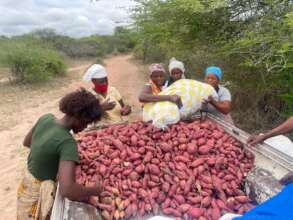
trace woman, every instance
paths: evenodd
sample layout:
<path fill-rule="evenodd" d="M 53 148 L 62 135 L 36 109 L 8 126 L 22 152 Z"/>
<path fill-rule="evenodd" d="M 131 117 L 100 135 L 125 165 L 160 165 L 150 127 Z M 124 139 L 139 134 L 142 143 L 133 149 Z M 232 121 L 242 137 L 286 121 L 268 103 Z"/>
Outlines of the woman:
<path fill-rule="evenodd" d="M 121 95 L 117 89 L 109 85 L 108 80 L 107 73 L 104 67 L 98 64 L 93 64 L 87 71 L 83 77 L 83 80 L 92 82 L 94 86 L 92 90 L 93 94 L 99 99 L 102 104 L 105 113 L 101 121 L 102 123 L 107 124 L 117 123 L 123 121 L 122 116 L 130 115 L 131 111 L 131 107 L 129 105 L 125 105 Z"/>
<path fill-rule="evenodd" d="M 170 59 L 169 64 L 169 72 L 170 76 L 169 78 L 166 82 L 164 86 L 164 88 L 166 88 L 172 84 L 176 81 L 181 79 L 185 79 L 186 78 L 184 74 L 185 72 L 185 68 L 183 62 L 177 60 L 174 57 Z"/>
<path fill-rule="evenodd" d="M 23 145 L 30 148 L 27 164 L 28 167 L 25 172 L 24 177 L 21 181 L 17 194 L 17 220 L 45 219 L 48 218 L 53 204 L 56 185 L 56 180 L 58 179 L 61 195 L 71 200 L 80 201 L 87 201 L 90 196 L 97 196 L 101 193 L 102 189 L 98 184 L 92 187 L 87 187 L 80 185 L 75 182 L 75 167 L 79 160 L 77 144 L 70 132 L 78 133 L 84 129 L 87 125 L 100 119 L 102 114 L 102 109 L 98 100 L 89 92 L 81 88 L 80 90 L 70 93 L 61 99 L 59 106 L 60 111 L 64 113 L 64 117 L 57 118 L 52 114 L 46 114 L 42 116 L 28 133 L 23 141 Z"/>
<path fill-rule="evenodd" d="M 231 123 L 233 123 L 232 119 L 229 113 L 230 113 L 232 107 L 231 104 L 231 95 L 230 91 L 226 88 L 220 85 L 220 82 L 222 78 L 222 72 L 220 68 L 215 66 L 211 66 L 206 69 L 205 74 L 205 82 L 213 86 L 217 93 L 219 97 L 218 101 L 214 100 L 211 96 L 206 100 L 205 99 L 203 103 L 204 105 L 203 109 L 208 111 L 208 112 L 217 116 Z"/>
<path fill-rule="evenodd" d="M 164 68 L 161 64 L 156 63 L 150 65 L 149 70 L 150 81 L 143 88 L 139 96 L 139 101 L 143 103 L 167 101 L 172 102 L 176 104 L 180 107 L 182 106 L 181 100 L 179 96 L 175 95 L 159 95 L 159 94 L 162 90 L 166 80 L 166 72 Z"/>

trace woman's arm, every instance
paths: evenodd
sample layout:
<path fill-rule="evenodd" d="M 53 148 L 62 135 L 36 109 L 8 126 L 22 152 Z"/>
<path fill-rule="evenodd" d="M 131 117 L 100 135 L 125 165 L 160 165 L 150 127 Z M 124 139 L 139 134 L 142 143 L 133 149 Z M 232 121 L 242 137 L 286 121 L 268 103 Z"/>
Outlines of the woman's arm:
<path fill-rule="evenodd" d="M 32 140 L 32 136 L 34 128 L 35 127 L 31 128 L 30 130 L 25 137 L 23 141 L 23 146 L 25 146 L 29 148 L 30 148 Z"/>
<path fill-rule="evenodd" d="M 265 139 L 279 135 L 288 133 L 293 131 L 293 116 L 292 116 L 283 123 L 277 127 L 273 129 L 262 135 L 251 136 L 248 140 L 248 144 L 253 145 L 257 144 L 265 140 Z"/>
<path fill-rule="evenodd" d="M 121 108 L 125 107 L 125 103 L 124 103 L 123 99 L 121 99 L 118 101 L 121 107 Z"/>
<path fill-rule="evenodd" d="M 204 100 L 203 103 L 204 104 L 208 104 L 208 103 L 215 107 L 217 110 L 223 114 L 227 114 L 230 113 L 232 107 L 231 102 L 232 101 L 217 101 L 211 96 L 209 96 L 208 99 Z"/>
<path fill-rule="evenodd" d="M 144 103 L 151 102 L 169 101 L 171 101 L 170 96 L 166 95 L 153 95 L 151 89 L 151 87 L 147 85 L 145 85 L 139 96 L 139 101 Z"/>
<path fill-rule="evenodd" d="M 123 116 L 129 115 L 131 112 L 131 106 L 127 105 L 124 104 L 126 103 L 124 103 L 122 98 L 121 100 L 120 98 L 119 103 L 121 107 L 120 115 L 121 114 Z"/>
<path fill-rule="evenodd" d="M 76 183 L 75 180 L 75 166 L 76 166 L 74 161 L 62 161 L 62 159 L 59 163 L 58 177 L 60 189 L 60 192 L 62 196 L 74 201 L 79 201 L 83 202 L 88 200 L 90 196 L 97 196 L 102 192 L 102 188 L 100 187 L 86 187 Z"/>
<path fill-rule="evenodd" d="M 211 103 L 217 110 L 223 114 L 227 114 L 230 113 L 232 106 L 230 101 L 220 101 L 218 102 L 214 100 Z"/>

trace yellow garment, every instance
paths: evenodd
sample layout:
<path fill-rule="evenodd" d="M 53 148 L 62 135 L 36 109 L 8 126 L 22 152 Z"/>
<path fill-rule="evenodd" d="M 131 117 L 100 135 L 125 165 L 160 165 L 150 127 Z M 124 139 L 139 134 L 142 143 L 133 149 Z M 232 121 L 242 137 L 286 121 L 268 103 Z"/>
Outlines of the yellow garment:
<path fill-rule="evenodd" d="M 17 220 L 45 220 L 49 215 L 53 206 L 56 189 L 56 185 L 54 181 L 50 180 L 41 181 L 33 177 L 33 175 L 26 169 L 24 176 L 21 182 L 17 192 Z"/>
<path fill-rule="evenodd" d="M 210 95 L 216 100 L 218 100 L 218 96 L 216 92 L 213 87 L 207 84 L 198 81 L 185 79 L 181 79 L 176 81 L 170 86 L 158 94 L 161 95 L 176 95 L 180 96 L 183 105 L 179 110 L 177 105 L 173 103 L 165 101 L 163 102 L 150 103 L 146 103 L 143 108 L 143 121 L 152 121 L 154 126 L 160 128 L 164 128 L 168 125 L 177 123 L 181 118 L 187 118 L 198 110 L 201 106 L 203 99 L 207 99 Z"/>
<path fill-rule="evenodd" d="M 161 88 L 159 88 L 151 79 L 149 83 L 150 84 L 152 92 L 153 95 L 157 95 L 162 91 Z"/>
<path fill-rule="evenodd" d="M 116 104 L 114 108 L 114 109 L 107 111 L 99 123 L 95 124 L 97 125 L 102 124 L 107 124 L 118 123 L 123 121 L 123 119 L 120 112 L 121 108 L 119 101 L 122 100 L 122 97 L 117 89 L 109 85 L 106 97 L 102 96 L 102 95 L 97 93 L 93 90 L 94 95 L 101 101 L 101 103 L 108 99 L 109 99 L 109 103 L 110 102 L 114 101 Z"/>

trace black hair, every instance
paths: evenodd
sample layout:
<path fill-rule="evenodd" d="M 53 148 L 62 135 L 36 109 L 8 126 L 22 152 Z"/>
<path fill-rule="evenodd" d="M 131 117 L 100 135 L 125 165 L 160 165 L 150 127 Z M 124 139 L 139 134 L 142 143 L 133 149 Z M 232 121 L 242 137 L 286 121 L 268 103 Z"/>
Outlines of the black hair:
<path fill-rule="evenodd" d="M 80 120 L 84 123 L 90 123 L 94 122 L 98 120 L 102 117 L 102 109 L 99 100 L 91 93 L 83 88 L 82 88 L 78 90 L 70 93 L 66 95 L 61 99 L 59 103 L 59 107 L 60 111 L 67 115 L 72 116 Z"/>

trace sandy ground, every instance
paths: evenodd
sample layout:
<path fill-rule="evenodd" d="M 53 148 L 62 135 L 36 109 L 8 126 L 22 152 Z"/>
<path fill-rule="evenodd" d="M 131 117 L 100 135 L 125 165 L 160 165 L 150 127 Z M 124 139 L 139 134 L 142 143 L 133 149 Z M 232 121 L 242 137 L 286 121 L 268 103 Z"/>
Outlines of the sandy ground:
<path fill-rule="evenodd" d="M 16 192 L 21 174 L 25 166 L 28 150 L 20 146 L 27 132 L 33 125 L 36 120 L 42 115 L 49 112 L 56 114 L 57 116 L 62 114 L 58 110 L 58 100 L 65 94 L 82 86 L 87 88 L 91 87 L 80 80 L 85 70 L 92 62 L 90 61 L 76 61 L 70 64 L 70 68 L 66 77 L 55 79 L 45 85 L 12 85 L 4 80 L 0 85 L 0 93 L 1 97 L 0 102 L 0 138 L 1 142 L 0 149 L 0 206 L 0 220 L 9 220 L 16 219 Z M 109 74 L 110 84 L 116 87 L 122 95 L 126 103 L 130 104 L 133 109 L 132 119 L 139 118 L 140 106 L 137 100 L 138 93 L 147 79 L 144 67 L 137 61 L 133 60 L 130 55 L 121 55 L 108 58 L 104 61 Z"/>

